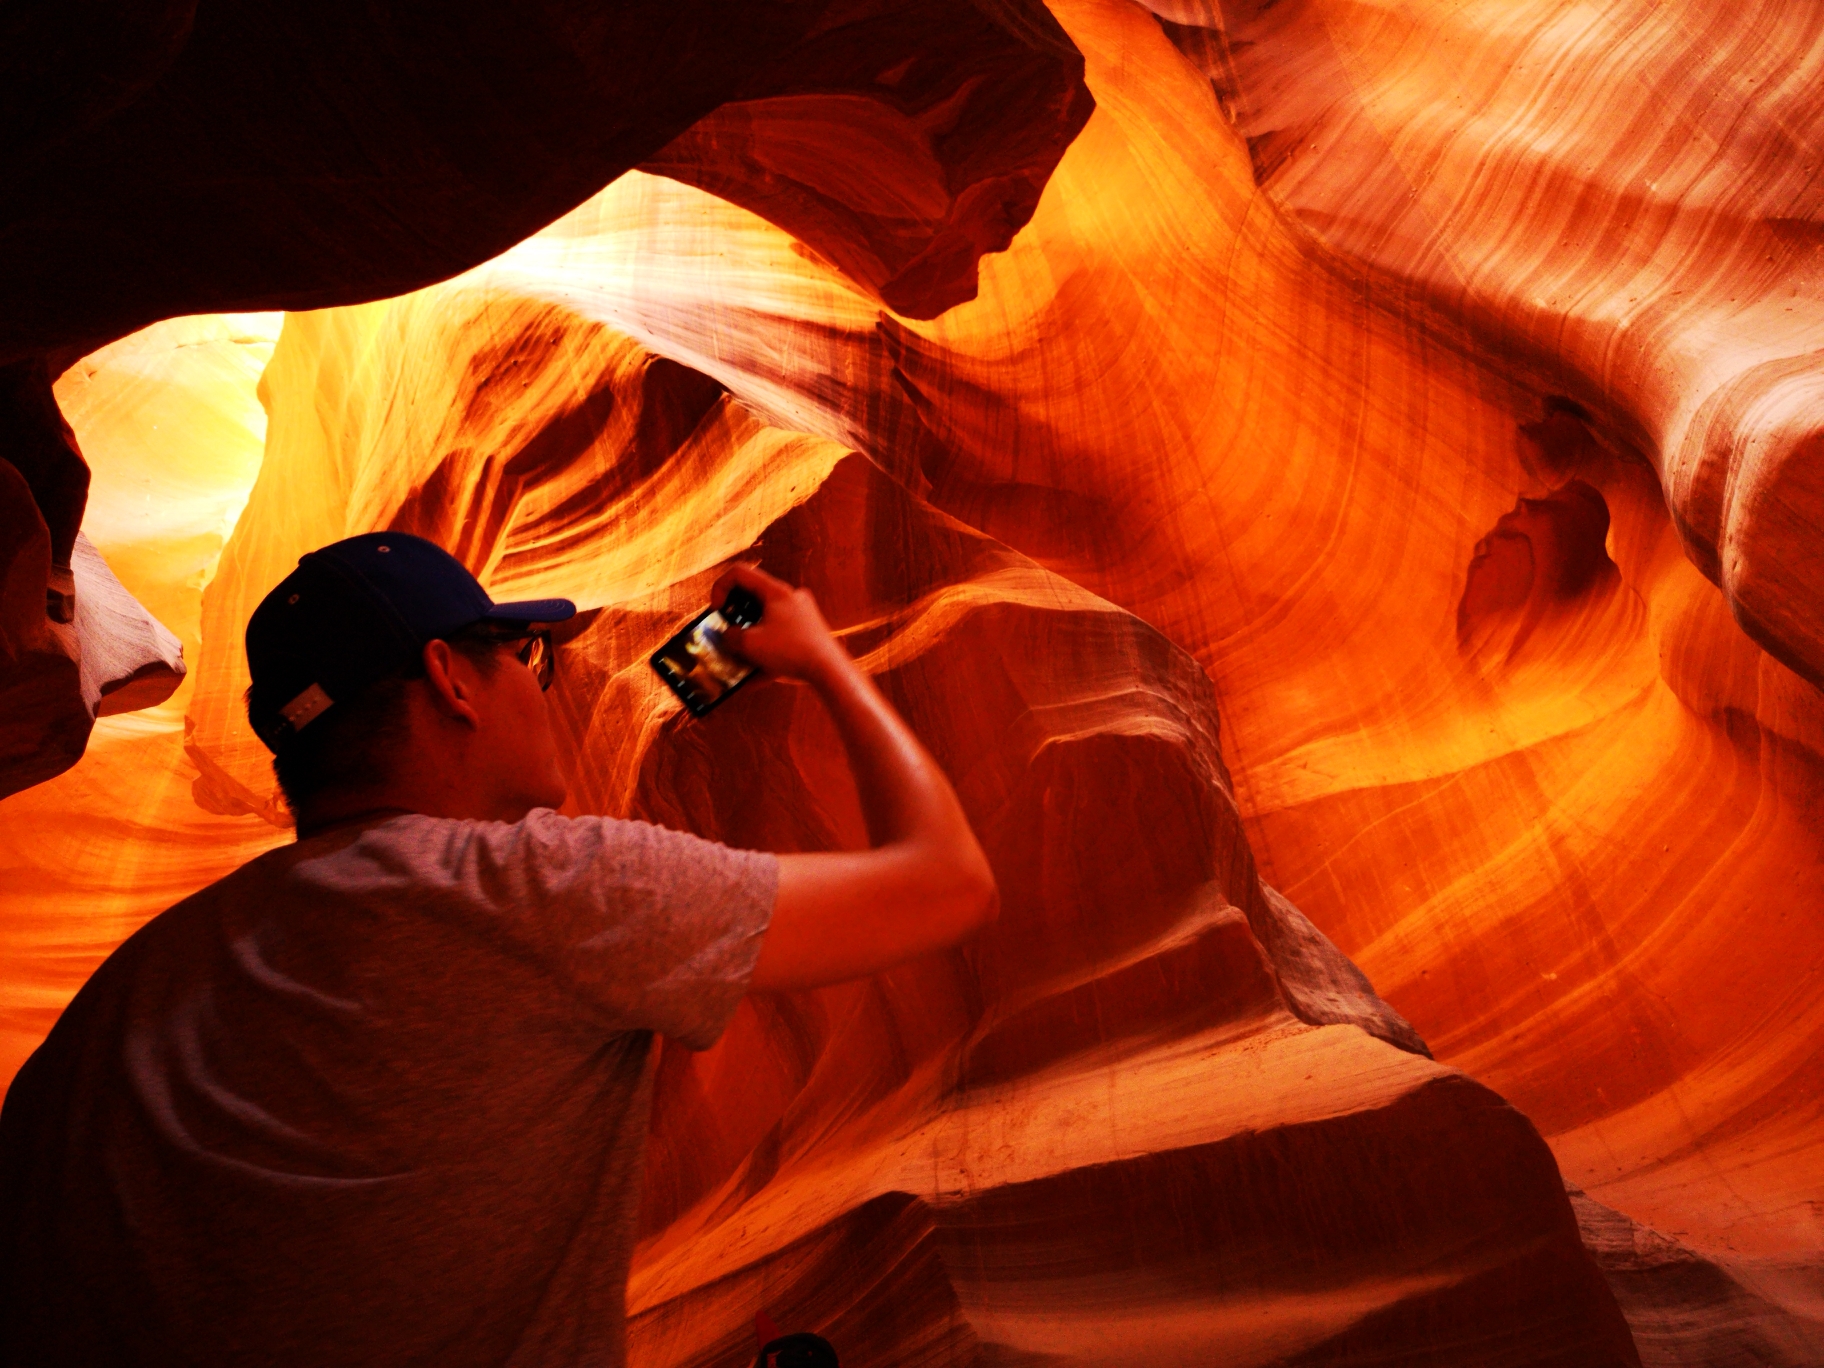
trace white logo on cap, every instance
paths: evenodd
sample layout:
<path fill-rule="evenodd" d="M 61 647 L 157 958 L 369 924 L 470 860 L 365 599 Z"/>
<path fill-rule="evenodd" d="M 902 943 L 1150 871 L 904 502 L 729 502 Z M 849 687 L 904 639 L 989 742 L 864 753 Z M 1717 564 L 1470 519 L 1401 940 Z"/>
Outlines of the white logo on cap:
<path fill-rule="evenodd" d="M 333 701 L 318 684 L 314 683 L 278 710 L 296 733 L 332 705 Z"/>

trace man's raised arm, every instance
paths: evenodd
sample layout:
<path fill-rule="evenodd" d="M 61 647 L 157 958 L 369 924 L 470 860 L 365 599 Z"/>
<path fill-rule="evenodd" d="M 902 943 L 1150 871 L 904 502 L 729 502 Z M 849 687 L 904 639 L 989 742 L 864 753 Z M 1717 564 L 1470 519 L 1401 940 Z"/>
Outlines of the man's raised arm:
<path fill-rule="evenodd" d="M 810 684 L 829 710 L 844 742 L 873 845 L 868 851 L 781 854 L 778 899 L 751 986 L 761 992 L 810 988 L 857 978 L 959 942 L 992 921 L 999 905 L 993 874 L 950 784 L 911 731 L 830 632 L 812 595 L 748 565 L 735 565 L 720 578 L 712 594 L 718 604 L 736 584 L 756 594 L 764 604 L 760 624 L 725 635 L 729 648 L 772 675 Z"/>

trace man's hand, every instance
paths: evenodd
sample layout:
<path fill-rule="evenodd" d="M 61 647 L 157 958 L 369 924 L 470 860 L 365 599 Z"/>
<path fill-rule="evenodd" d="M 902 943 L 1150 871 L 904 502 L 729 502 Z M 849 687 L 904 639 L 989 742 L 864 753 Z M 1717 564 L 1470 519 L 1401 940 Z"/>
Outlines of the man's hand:
<path fill-rule="evenodd" d="M 750 565 L 736 564 L 718 578 L 711 600 L 720 606 L 730 588 L 739 585 L 761 598 L 763 618 L 757 626 L 725 632 L 727 649 L 775 676 L 808 682 L 822 699 L 843 740 L 872 840 L 868 851 L 783 854 L 773 917 L 750 985 L 760 992 L 809 988 L 857 978 L 956 944 L 992 921 L 999 905 L 994 877 L 949 781 L 895 711 L 834 637 L 812 596 Z"/>
<path fill-rule="evenodd" d="M 749 628 L 730 626 L 720 637 L 729 652 L 777 678 L 814 682 L 826 677 L 831 669 L 848 663 L 849 658 L 835 639 L 810 591 L 792 586 L 750 564 L 738 563 L 721 574 L 711 592 L 711 602 L 720 608 L 732 587 L 744 588 L 760 599 L 762 606 L 761 622 Z"/>

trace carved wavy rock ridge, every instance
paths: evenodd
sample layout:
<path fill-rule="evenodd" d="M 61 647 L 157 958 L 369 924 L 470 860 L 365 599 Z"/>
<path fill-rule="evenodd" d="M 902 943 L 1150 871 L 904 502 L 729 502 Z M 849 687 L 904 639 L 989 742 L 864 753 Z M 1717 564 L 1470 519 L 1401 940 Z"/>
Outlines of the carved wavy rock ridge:
<path fill-rule="evenodd" d="M 664 1051 L 631 1311 L 636 1362 L 735 1363 L 750 1356 L 753 1312 L 823 1330 L 853 1363 L 1812 1363 L 1822 1337 L 1824 1069 L 1824 483 L 1820 483 L 1819 18 L 1808 5 L 1496 4 L 1058 0 L 1049 11 L 957 4 L 947 23 L 875 3 L 850 28 L 779 35 L 637 159 L 659 174 L 574 166 L 564 203 L 518 204 L 428 264 L 393 242 L 323 286 L 296 274 L 180 303 L 186 310 L 285 304 L 286 318 L 204 315 L 89 347 L 179 305 L 158 300 L 19 344 L 48 385 L 53 343 L 92 353 L 56 383 L 68 446 L 19 374 L 20 452 L 81 450 L 95 473 L 84 528 L 122 588 L 105 647 L 54 643 L 39 610 L 68 518 L 53 460 L 14 481 L 1 629 L 51 662 L 17 674 L 69 719 L 44 781 L 0 803 L 0 1025 L 12 1069 L 91 967 L 148 915 L 286 835 L 265 754 L 243 722 L 240 625 L 303 549 L 375 526 L 414 530 L 449 545 L 498 596 L 570 595 L 583 605 L 556 691 L 579 810 L 636 815 L 767 849 L 831 848 L 866 839 L 830 724 L 792 690 L 752 691 L 706 724 L 683 721 L 643 661 L 736 554 L 804 582 L 954 778 L 1001 879 L 1002 922 L 976 946 L 840 990 L 750 1002 L 712 1052 Z"/>

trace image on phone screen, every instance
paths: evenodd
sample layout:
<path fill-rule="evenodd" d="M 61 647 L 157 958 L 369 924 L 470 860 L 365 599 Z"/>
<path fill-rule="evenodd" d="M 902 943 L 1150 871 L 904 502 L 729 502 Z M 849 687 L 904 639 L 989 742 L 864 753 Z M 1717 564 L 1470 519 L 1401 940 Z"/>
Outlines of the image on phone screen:
<path fill-rule="evenodd" d="M 732 622 L 746 626 L 758 621 L 758 601 L 737 590 L 723 607 L 706 609 L 656 651 L 650 660 L 653 668 L 695 717 L 704 715 L 755 674 L 755 669 L 721 648 L 721 634 Z"/>

